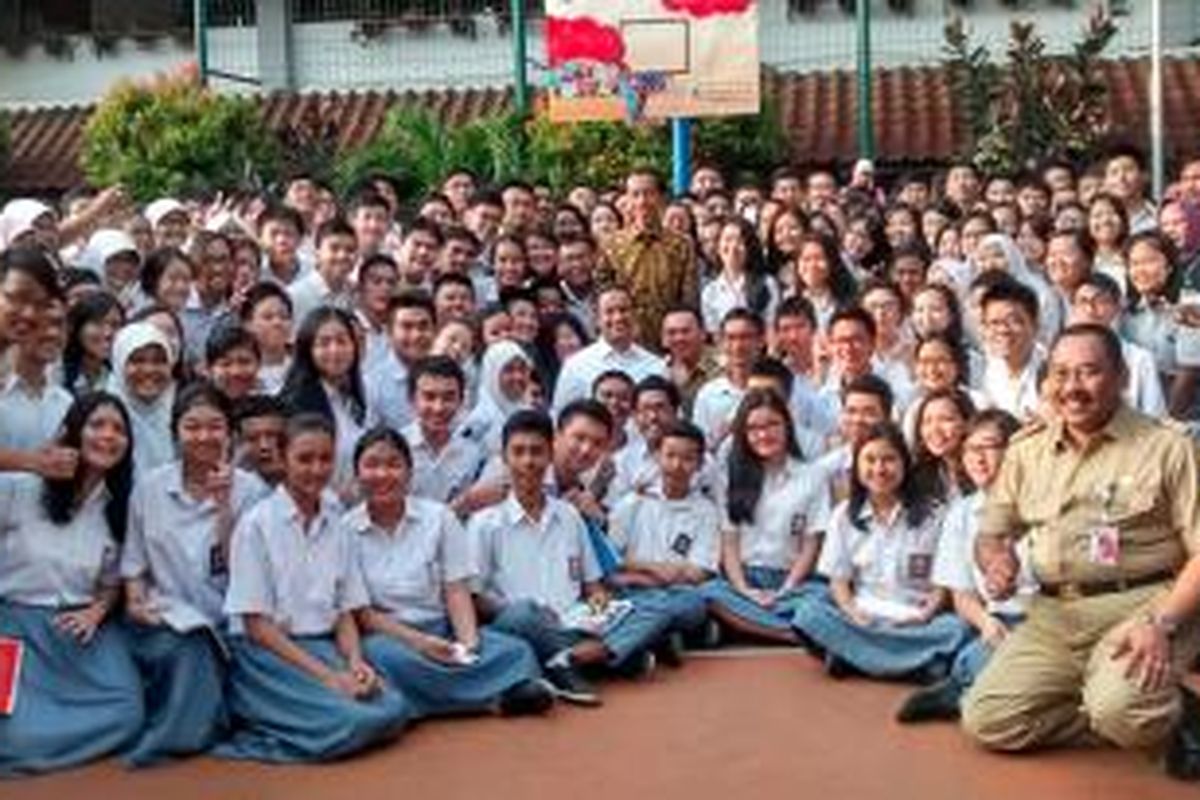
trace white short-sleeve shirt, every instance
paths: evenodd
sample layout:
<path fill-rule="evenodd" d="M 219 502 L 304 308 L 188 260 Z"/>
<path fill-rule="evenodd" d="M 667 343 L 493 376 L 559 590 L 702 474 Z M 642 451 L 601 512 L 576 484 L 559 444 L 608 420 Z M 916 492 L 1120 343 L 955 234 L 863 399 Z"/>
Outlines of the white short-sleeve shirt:
<path fill-rule="evenodd" d="M 564 363 L 556 384 L 552 405 L 555 415 L 572 401 L 591 397 L 594 380 L 606 371 L 615 370 L 626 374 L 636 383 L 651 375 L 669 377 L 664 359 L 634 343 L 623 351 L 619 351 L 602 338 L 570 356 Z"/>
<path fill-rule="evenodd" d="M 286 488 L 280 486 L 241 519 L 232 539 L 229 586 L 224 611 L 232 618 L 230 628 L 235 634 L 244 632 L 242 616 L 252 614 L 267 616 L 290 635 L 327 635 L 332 633 L 339 615 L 368 605 L 368 597 L 354 553 L 350 533 L 341 523 L 342 509 L 331 492 L 322 497 L 320 510 L 305 530 L 301 514 Z"/>
<path fill-rule="evenodd" d="M 466 533 L 452 512 L 441 502 L 411 496 L 406 499 L 403 520 L 392 530 L 386 530 L 372 521 L 364 502 L 343 516 L 343 523 L 353 539 L 356 558 L 362 573 L 371 606 L 402 622 L 417 625 L 439 622 L 445 618 L 444 586 L 449 583 L 471 579 L 475 574 Z"/>
<path fill-rule="evenodd" d="M 714 501 L 696 492 L 679 499 L 666 499 L 658 490 L 627 494 L 610 512 L 608 534 L 614 545 L 631 560 L 653 563 L 690 563 L 710 572 L 716 572 L 719 560 L 719 542 L 721 515 Z"/>
<path fill-rule="evenodd" d="M 379 360 L 365 375 L 365 389 L 367 397 L 368 416 L 397 431 L 404 429 L 415 417 L 408 390 L 408 367 L 391 351 L 386 357 Z"/>
<path fill-rule="evenodd" d="M 877 519 L 868 503 L 860 514 L 865 529 L 858 528 L 850 518 L 849 503 L 845 502 L 834 509 L 818 564 L 818 571 L 831 579 L 851 581 L 855 596 L 887 603 L 898 603 L 916 610 L 935 588 L 932 578 L 933 562 L 937 551 L 941 519 L 930 514 L 920 525 L 910 525 L 902 506 L 898 504 L 885 519 Z"/>
<path fill-rule="evenodd" d="M 540 519 L 534 521 L 511 493 L 504 502 L 480 511 L 469 520 L 468 533 L 476 560 L 475 570 L 482 592 L 504 603 L 530 599 L 561 614 L 581 599 L 584 583 L 599 581 L 601 572 L 589 542 L 585 522 L 576 509 L 567 502 L 547 496 Z"/>
<path fill-rule="evenodd" d="M 9 374 L 0 385 L 0 447 L 18 450 L 35 450 L 49 443 L 54 439 L 65 416 L 73 402 L 73 397 L 63 386 L 49 382 L 39 391 L 35 390 L 15 372 Z"/>
<path fill-rule="evenodd" d="M 709 449 L 716 449 L 726 438 L 737 410 L 746 392 L 744 388 L 736 387 L 725 374 L 712 379 L 700 387 L 693 404 L 692 420 L 705 434 Z"/>
<path fill-rule="evenodd" d="M 718 333 L 725 316 L 732 310 L 750 307 L 746 295 L 746 279 L 737 284 L 722 272 L 707 283 L 701 293 L 701 309 L 705 330 L 712 334 Z M 760 315 L 768 327 L 773 324 L 779 300 L 779 289 L 776 280 L 768 275 L 765 279 L 768 295 L 767 303 Z"/>
<path fill-rule="evenodd" d="M 820 472 L 814 467 L 790 458 L 782 468 L 766 472 L 752 523 L 735 524 L 727 520 L 724 525 L 738 537 L 742 563 L 747 566 L 790 569 L 799 551 L 802 537 L 822 532 L 821 521 L 828 517 L 828 495 Z"/>
<path fill-rule="evenodd" d="M 223 608 L 228 581 L 228 567 L 217 546 L 216 531 L 218 508 L 211 500 L 197 500 L 187 493 L 183 485 L 182 463 L 176 461 L 153 470 L 137 482 L 130 500 L 129 523 L 120 563 L 121 577 L 127 579 L 144 578 L 149 585 L 150 597 L 170 625 L 175 613 L 196 612 L 214 627 L 224 622 Z M 232 480 L 231 507 L 234 523 L 270 492 L 269 487 L 254 474 L 235 468 Z"/>
<path fill-rule="evenodd" d="M 105 510 L 110 494 L 102 483 L 83 502 L 66 524 L 59 525 L 50 520 L 42 505 L 43 478 L 27 474 L 0 475 L 0 598 L 13 603 L 54 608 L 85 605 L 95 598 L 98 587 L 117 585 L 118 546 L 110 532 Z"/>
<path fill-rule="evenodd" d="M 426 439 L 418 422 L 414 422 L 404 428 L 401 432 L 409 446 L 413 462 L 409 490 L 410 495 L 448 503 L 469 487 L 479 478 L 487 459 L 487 454 L 483 446 L 460 430 L 454 432 L 439 453 Z"/>
<path fill-rule="evenodd" d="M 948 508 L 945 514 L 933 566 L 932 583 L 954 591 L 973 591 L 984 601 L 988 612 L 994 614 L 1024 614 L 1029 595 L 1037 589 L 1022 572 L 1016 593 L 1004 601 L 989 598 L 984 577 L 974 558 L 974 548 L 978 533 L 978 517 L 985 499 L 985 492 L 978 491 L 971 495 L 959 497 Z"/>

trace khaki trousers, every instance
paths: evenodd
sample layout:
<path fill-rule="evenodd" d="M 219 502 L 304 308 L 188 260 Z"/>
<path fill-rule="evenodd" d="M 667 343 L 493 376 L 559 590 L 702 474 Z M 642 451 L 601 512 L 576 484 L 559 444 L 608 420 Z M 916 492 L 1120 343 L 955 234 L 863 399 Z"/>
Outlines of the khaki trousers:
<path fill-rule="evenodd" d="M 1129 657 L 1112 658 L 1124 622 L 1135 619 L 1166 592 L 1166 584 L 1075 600 L 1035 597 L 1026 621 L 1003 642 L 962 702 L 962 724 L 969 736 L 988 749 L 1015 751 L 1092 742 L 1097 736 L 1121 748 L 1152 750 L 1164 745 L 1180 714 L 1179 681 L 1200 648 L 1200 628 L 1194 619 L 1179 629 L 1172 644 L 1172 679 L 1162 691 L 1142 691 L 1134 679 L 1125 677 Z"/>

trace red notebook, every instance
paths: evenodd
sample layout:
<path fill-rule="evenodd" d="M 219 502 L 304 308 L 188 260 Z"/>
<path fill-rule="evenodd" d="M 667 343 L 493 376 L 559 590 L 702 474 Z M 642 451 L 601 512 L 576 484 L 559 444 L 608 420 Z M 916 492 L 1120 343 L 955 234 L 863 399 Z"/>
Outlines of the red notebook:
<path fill-rule="evenodd" d="M 14 639 L 0 637 L 0 715 L 5 716 L 11 715 L 15 707 L 20 677 L 21 666 L 23 657 L 23 645 L 21 641 Z"/>

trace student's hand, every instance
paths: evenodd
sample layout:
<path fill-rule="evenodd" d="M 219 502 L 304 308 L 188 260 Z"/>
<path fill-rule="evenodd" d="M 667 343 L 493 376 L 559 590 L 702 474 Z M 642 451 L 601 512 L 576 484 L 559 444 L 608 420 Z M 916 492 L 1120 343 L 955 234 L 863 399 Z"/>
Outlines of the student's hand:
<path fill-rule="evenodd" d="M 454 650 L 453 642 L 434 635 L 423 635 L 416 645 L 416 649 L 424 656 L 439 663 L 450 665 L 458 665 Z"/>
<path fill-rule="evenodd" d="M 78 465 L 79 453 L 77 449 L 50 445 L 35 451 L 33 464 L 35 472 L 43 478 L 54 480 L 68 480 L 74 477 Z"/>
<path fill-rule="evenodd" d="M 107 612 L 107 608 L 102 604 L 94 603 L 84 608 L 60 613 L 55 618 L 55 624 L 62 631 L 72 636 L 82 645 L 87 645 L 94 637 Z"/>
<path fill-rule="evenodd" d="M 980 637 L 993 649 L 999 646 L 1002 641 L 1007 637 L 1009 630 L 1005 623 L 996 617 L 988 616 L 984 622 L 980 629 Z"/>
<path fill-rule="evenodd" d="M 604 510 L 599 501 L 589 491 L 577 488 L 565 493 L 564 498 L 573 505 L 584 517 L 592 519 L 603 519 L 606 515 Z"/>
<path fill-rule="evenodd" d="M 1124 677 L 1136 680 L 1141 690 L 1151 692 L 1160 691 L 1167 686 L 1171 678 L 1171 647 L 1169 638 L 1162 628 L 1149 621 L 1139 620 L 1126 624 L 1110 657 L 1114 660 L 1129 658 Z"/>
<path fill-rule="evenodd" d="M 223 463 L 209 474 L 206 484 L 206 490 L 208 495 L 217 506 L 224 507 L 228 506 L 231 500 L 233 471 L 229 464 Z"/>
<path fill-rule="evenodd" d="M 143 596 L 136 599 L 130 597 L 126 603 L 126 612 L 130 619 L 139 624 L 150 627 L 157 627 L 163 624 L 162 616 L 156 604 Z"/>
<path fill-rule="evenodd" d="M 702 583 L 706 581 L 708 576 L 705 570 L 694 564 L 686 563 L 681 565 L 679 569 L 681 581 L 694 585 Z"/>
<path fill-rule="evenodd" d="M 372 665 L 361 657 L 358 656 L 348 661 L 349 670 L 356 683 L 357 690 L 356 697 L 363 698 L 376 694 L 382 688 L 382 681 Z"/>
<path fill-rule="evenodd" d="M 748 587 L 741 591 L 749 599 L 760 606 L 765 608 L 769 608 L 774 604 L 775 600 L 774 592 L 767 590 L 761 590 Z"/>
<path fill-rule="evenodd" d="M 359 682 L 352 672 L 348 671 L 331 671 L 329 674 L 322 678 L 322 682 L 329 688 L 338 693 L 351 698 L 356 698 L 360 696 Z"/>

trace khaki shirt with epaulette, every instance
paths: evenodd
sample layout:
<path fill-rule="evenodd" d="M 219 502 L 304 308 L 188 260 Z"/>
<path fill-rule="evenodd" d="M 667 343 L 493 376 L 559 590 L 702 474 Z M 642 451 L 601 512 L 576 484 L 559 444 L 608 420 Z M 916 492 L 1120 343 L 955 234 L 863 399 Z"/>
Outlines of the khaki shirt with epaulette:
<path fill-rule="evenodd" d="M 1060 421 L 1019 433 L 1010 444 L 995 484 L 990 489 L 980 517 L 980 537 L 1025 536 L 1033 570 L 1039 582 L 1046 585 L 1134 580 L 1168 571 L 1178 571 L 1190 556 L 1200 551 L 1200 510 L 1195 443 L 1171 423 L 1155 420 L 1123 406 L 1082 452 L 1071 444 Z M 1095 532 L 1099 526 L 1118 531 L 1120 545 L 1113 566 L 1095 557 Z"/>

